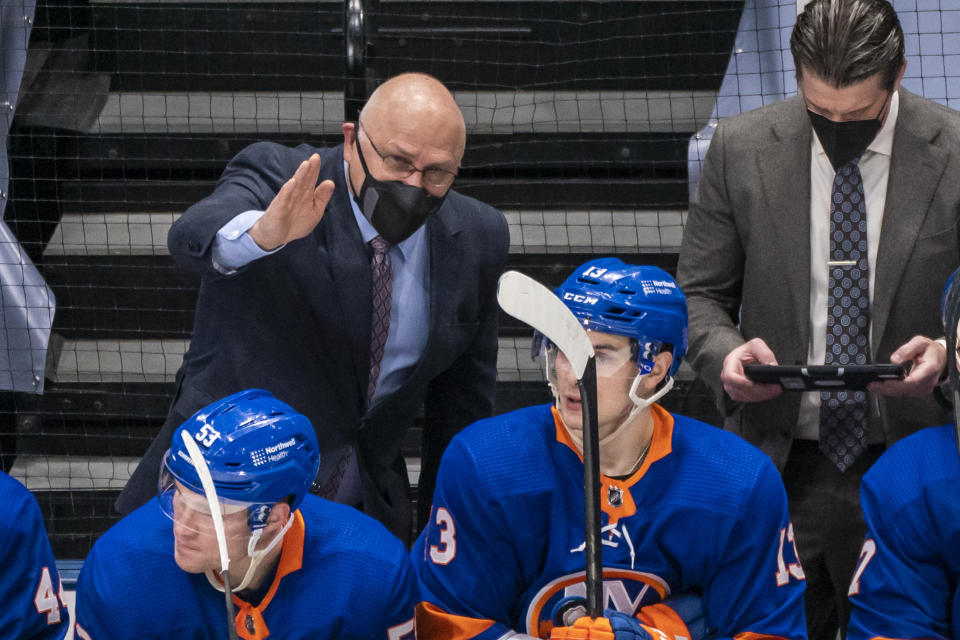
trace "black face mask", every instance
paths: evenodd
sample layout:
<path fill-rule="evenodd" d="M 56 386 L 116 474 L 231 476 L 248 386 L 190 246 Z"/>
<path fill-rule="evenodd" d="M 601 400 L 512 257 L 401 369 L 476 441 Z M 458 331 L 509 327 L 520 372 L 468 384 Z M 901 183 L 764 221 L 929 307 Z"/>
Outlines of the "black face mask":
<path fill-rule="evenodd" d="M 405 184 L 401 181 L 381 181 L 374 178 L 368 169 L 357 137 L 355 144 L 365 176 L 359 195 L 354 197 L 363 214 L 384 240 L 392 244 L 396 244 L 406 239 L 424 224 L 429 216 L 437 212 L 444 202 L 446 195 L 439 197 L 432 195 L 424 189 Z"/>
<path fill-rule="evenodd" d="M 836 122 L 807 109 L 808 115 L 819 140 L 835 171 L 851 160 L 860 156 L 874 139 L 882 126 L 882 116 L 885 110 L 887 101 L 876 118 L 864 120 Z"/>

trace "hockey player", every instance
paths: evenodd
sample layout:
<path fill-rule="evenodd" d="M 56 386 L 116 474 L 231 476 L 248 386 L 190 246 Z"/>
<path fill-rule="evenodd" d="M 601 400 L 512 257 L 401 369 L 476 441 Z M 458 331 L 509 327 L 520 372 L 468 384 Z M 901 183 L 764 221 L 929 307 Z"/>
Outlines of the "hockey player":
<path fill-rule="evenodd" d="M 867 527 L 867 533 L 848 593 L 853 608 L 847 634 L 847 640 L 863 640 L 876 637 L 893 638 L 960 638 L 960 464 L 955 426 L 949 424 L 924 429 L 899 441 L 883 454 L 865 475 L 861 484 L 861 504 Z M 952 275 L 945 288 L 942 300 L 942 321 L 947 342 L 949 382 L 953 390 L 960 390 L 960 343 L 957 338 L 960 319 L 960 273 L 960 269 Z M 960 407 L 954 406 L 955 417 Z"/>
<path fill-rule="evenodd" d="M 575 377 L 564 355 L 546 340 L 535 338 L 555 400 L 554 405 L 536 406 L 475 423 L 455 438 L 443 457 L 430 520 L 411 552 L 423 596 L 416 615 L 420 637 L 489 640 L 507 638 L 646 638 L 652 633 L 669 637 L 697 637 L 674 623 L 680 618 L 665 607 L 648 607 L 675 594 L 700 595 L 708 627 L 721 636 L 804 638 L 803 573 L 796 558 L 784 489 L 773 463 L 758 450 L 730 433 L 668 412 L 654 402 L 671 388 L 687 345 L 686 299 L 672 278 L 659 268 L 626 264 L 615 258 L 602 258 L 583 264 L 555 292 L 585 326 L 596 351 L 600 451 L 605 619 L 579 621 L 573 629 L 569 617 L 554 616 L 569 597 L 584 596 L 584 514 L 581 401 Z"/>
<path fill-rule="evenodd" d="M 209 405 L 181 425 L 199 445 L 217 490 L 229 550 L 236 633 L 245 640 L 338 638 L 400 640 L 413 639 L 416 581 L 403 545 L 380 524 L 356 510 L 307 494 L 319 463 L 319 447 L 310 421 L 264 390 L 246 390 Z M 178 430 L 164 459 L 158 497 L 127 516 L 98 540 L 84 564 L 78 583 L 76 638 L 82 640 L 165 638 L 228 638 L 228 630 L 219 552 L 208 503 L 196 471 Z"/>
<path fill-rule="evenodd" d="M 62 585 L 37 502 L 27 489 L 15 479 L 0 471 L 0 513 L 4 514 L 0 522 L 0 633 L 0 637 L 24 640 L 59 640 L 66 636 L 69 625 L 68 611 L 62 600 Z"/>

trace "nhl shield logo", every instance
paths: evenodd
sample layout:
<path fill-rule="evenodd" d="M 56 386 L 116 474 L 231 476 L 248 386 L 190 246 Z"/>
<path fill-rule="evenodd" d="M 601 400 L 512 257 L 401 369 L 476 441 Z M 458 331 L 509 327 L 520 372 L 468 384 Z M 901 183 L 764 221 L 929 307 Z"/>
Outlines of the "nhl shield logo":
<path fill-rule="evenodd" d="M 607 498 L 610 505 L 617 508 L 623 505 L 623 497 L 622 488 L 615 486 L 608 486 L 608 493 Z"/>
<path fill-rule="evenodd" d="M 252 615 L 248 614 L 245 617 L 244 624 L 245 630 L 251 635 L 256 635 L 255 623 Z"/>

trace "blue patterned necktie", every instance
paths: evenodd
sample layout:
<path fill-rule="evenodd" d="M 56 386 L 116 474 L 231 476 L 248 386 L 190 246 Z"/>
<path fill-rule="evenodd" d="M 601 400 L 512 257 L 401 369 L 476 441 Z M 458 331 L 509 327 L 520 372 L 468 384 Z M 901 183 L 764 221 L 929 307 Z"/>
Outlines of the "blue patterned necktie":
<path fill-rule="evenodd" d="M 869 273 L 866 211 L 861 174 L 858 165 L 858 157 L 839 167 L 834 178 L 830 212 L 830 242 L 827 323 L 825 364 L 841 366 L 866 364 L 869 359 Z M 867 404 L 865 391 L 821 392 L 819 448 L 843 473 L 865 449 L 867 438 Z"/>

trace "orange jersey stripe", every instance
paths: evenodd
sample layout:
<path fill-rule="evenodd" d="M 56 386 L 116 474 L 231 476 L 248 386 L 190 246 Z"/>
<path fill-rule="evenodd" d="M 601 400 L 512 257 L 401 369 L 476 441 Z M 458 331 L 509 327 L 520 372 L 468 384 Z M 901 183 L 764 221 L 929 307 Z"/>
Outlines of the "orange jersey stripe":
<path fill-rule="evenodd" d="M 653 433 L 650 449 L 644 462 L 637 471 L 620 484 L 624 486 L 631 486 L 639 480 L 653 463 L 669 455 L 672 451 L 672 433 L 674 425 L 673 416 L 658 404 L 653 404 L 650 408 L 653 420 Z M 568 446 L 582 459 L 582 454 L 570 436 L 555 406 L 551 408 L 555 425 L 557 441 Z"/>
<path fill-rule="evenodd" d="M 619 506 L 615 506 L 608 500 L 601 500 L 601 508 L 608 516 L 608 524 L 616 524 L 620 519 L 629 517 L 635 514 L 636 508 L 629 488 L 641 479 L 652 463 L 665 457 L 672 452 L 672 432 L 674 423 L 673 417 L 659 405 L 655 404 L 650 407 L 653 420 L 653 434 L 650 448 L 644 463 L 626 480 L 617 480 L 601 475 L 601 496 L 607 496 L 617 492 L 620 496 Z M 554 420 L 557 440 L 572 449 L 582 459 L 582 454 L 569 434 L 555 405 L 551 409 Z"/>
<path fill-rule="evenodd" d="M 305 532 L 305 524 L 301 513 L 298 509 L 293 515 L 294 521 L 287 532 L 281 544 L 282 549 L 275 576 L 267 593 L 259 605 L 255 607 L 239 598 L 234 593 L 233 600 L 238 609 L 235 620 L 238 635 L 245 640 L 263 640 L 269 637 L 270 632 L 263 617 L 263 612 L 271 602 L 276 593 L 281 579 L 292 572 L 299 570 L 302 566 Z"/>
<path fill-rule="evenodd" d="M 427 638 L 442 638 L 446 640 L 466 640 L 474 637 L 484 632 L 495 624 L 494 620 L 473 618 L 446 613 L 438 607 L 428 602 L 420 602 L 416 608 L 416 628 L 418 637 Z"/>

